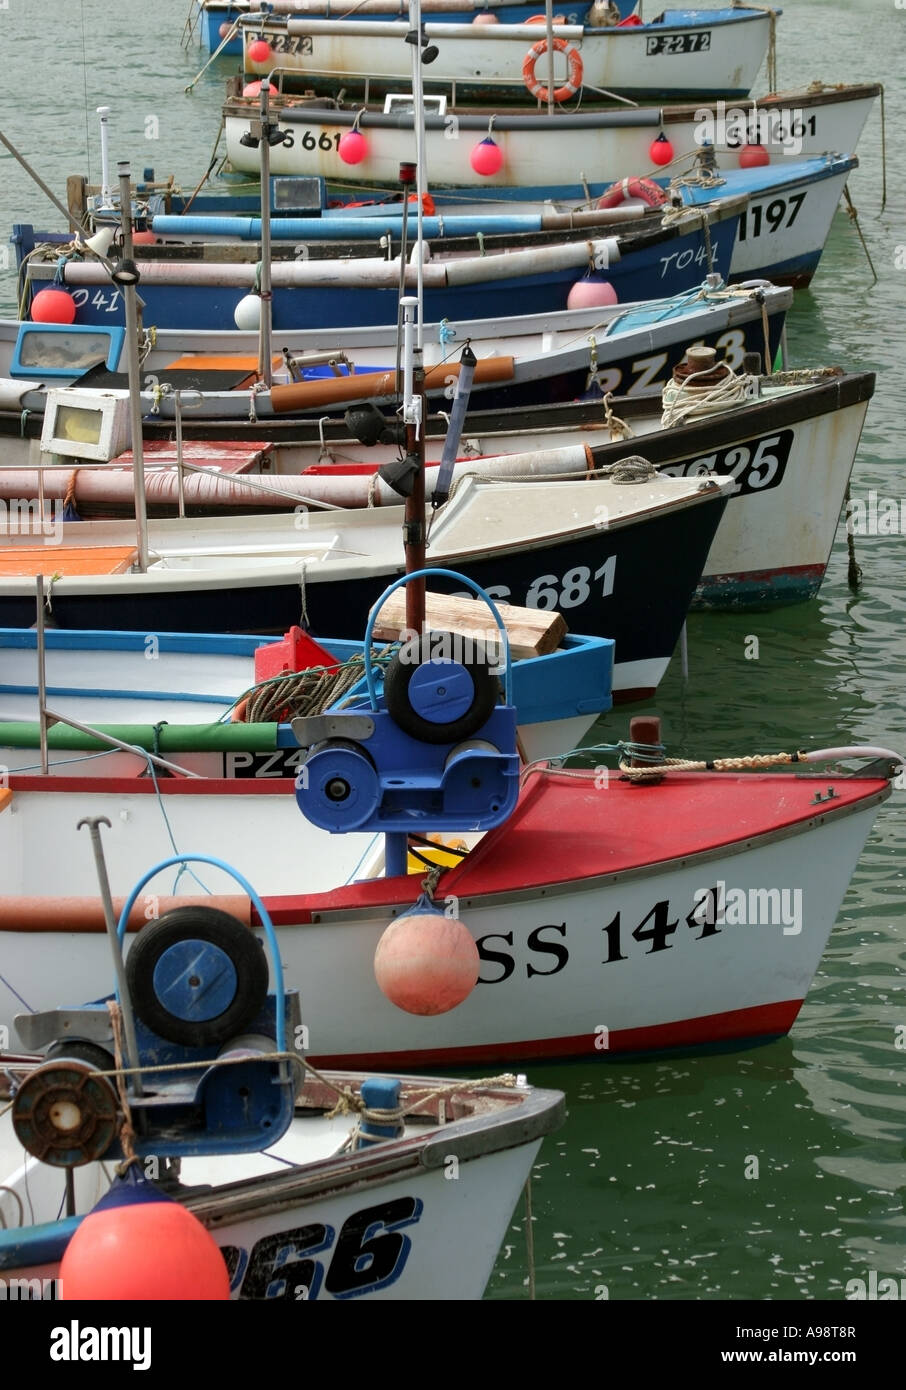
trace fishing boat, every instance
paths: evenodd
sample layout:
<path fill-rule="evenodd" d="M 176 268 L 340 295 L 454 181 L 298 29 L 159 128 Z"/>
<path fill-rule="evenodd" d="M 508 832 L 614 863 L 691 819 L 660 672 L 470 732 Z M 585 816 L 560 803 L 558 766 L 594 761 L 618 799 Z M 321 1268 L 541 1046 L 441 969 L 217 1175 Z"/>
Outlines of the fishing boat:
<path fill-rule="evenodd" d="M 717 609 L 772 606 L 808 600 L 817 593 L 825 573 L 874 382 L 874 374 L 825 368 L 776 372 L 769 376 L 728 371 L 701 387 L 702 377 L 630 397 L 610 398 L 605 409 L 593 402 L 467 413 L 453 481 L 467 475 L 488 478 L 591 475 L 616 465 L 629 454 L 641 454 L 663 474 L 693 477 L 703 470 L 733 477 L 733 491 L 707 557 L 691 606 Z M 323 505 L 358 507 L 398 505 L 399 496 L 377 471 L 395 458 L 393 445 L 358 442 L 343 420 L 295 423 L 288 443 L 285 426 L 270 432 L 247 423 L 248 442 L 224 441 L 145 442 L 145 486 L 149 515 L 174 516 L 179 510 L 199 516 Z M 115 463 L 89 468 L 33 470 L 8 467 L 0 471 L 0 500 L 44 497 L 46 506 L 60 510 L 68 503 L 85 519 L 133 515 L 134 483 L 129 452 Z M 431 417 L 425 442 L 428 492 L 433 493 L 446 435 L 446 420 Z"/>
<path fill-rule="evenodd" d="M 427 319 L 562 311 L 597 301 L 599 305 L 669 296 L 695 289 L 707 274 L 729 277 L 739 218 L 746 208 L 745 200 L 730 198 L 670 216 L 641 231 L 580 238 L 573 232 L 543 233 L 538 244 L 520 244 L 521 238 L 481 232 L 449 249 L 443 237 L 428 238 L 420 271 Z M 402 271 L 399 242 L 377 257 L 358 253 L 364 248 L 327 242 L 301 254 L 296 244 L 272 258 L 272 330 L 284 333 L 300 326 L 320 331 L 396 324 Z M 163 328 L 224 331 L 235 326 L 242 301 L 260 285 L 259 250 L 252 244 L 223 248 L 194 248 L 187 255 L 169 246 L 150 247 L 138 262 L 146 320 Z M 71 254 L 30 255 L 25 268 L 27 302 L 45 288 L 63 286 L 72 288 L 76 324 L 120 324 L 123 320 L 122 295 L 113 300 L 107 267 L 78 248 Z M 411 258 L 405 267 L 405 286 L 414 290 L 420 270 Z M 810 218 L 804 213 L 803 221 L 814 235 Z"/>
<path fill-rule="evenodd" d="M 718 157 L 740 155 L 747 144 L 758 143 L 774 165 L 831 152 L 853 153 L 880 89 L 876 83 L 835 87 L 817 82 L 813 87 L 777 92 L 736 108 L 722 103 L 569 111 L 559 108 L 554 113 L 459 110 L 444 103 L 425 113 L 427 163 L 432 190 L 468 189 L 470 198 L 584 199 L 624 178 L 656 175 L 669 160 L 694 158 L 707 141 Z M 414 158 L 414 110 L 411 99 L 393 102 L 390 111 L 273 94 L 269 101 L 287 136 L 270 151 L 272 175 L 284 177 L 319 175 L 330 183 L 379 190 L 378 197 L 397 187 L 399 164 Z M 242 144 L 258 104 L 254 97 L 229 96 L 223 109 L 227 153 L 233 170 L 257 176 L 260 167 L 255 149 Z M 491 137 L 503 158 L 492 175 L 479 173 L 471 161 L 476 145 Z M 363 157 L 351 166 L 339 154 L 340 141 L 355 127 L 364 140 Z"/>
<path fill-rule="evenodd" d="M 403 1134 L 351 1153 L 342 1149 L 352 1127 L 349 1116 L 331 1116 L 342 1096 L 368 1097 L 369 1076 L 330 1071 L 307 1077 L 296 1099 L 296 1115 L 284 1138 L 261 1155 L 183 1159 L 179 1179 L 170 1177 L 160 1190 L 209 1229 L 223 1255 L 231 1299 L 470 1301 L 481 1298 L 543 1138 L 563 1124 L 564 1104 L 561 1092 L 535 1089 L 507 1076 L 483 1086 L 428 1077 L 400 1077 L 399 1107 L 405 1114 Z M 61 1298 L 60 1264 L 74 1231 L 111 1184 L 110 1166 L 95 1163 L 76 1170 L 77 1207 L 73 1217 L 61 1217 L 66 1174 L 29 1156 L 15 1143 L 8 1118 L 1 1120 L 0 1273 L 12 1298 Z M 0 1056 L 0 1070 L 19 1083 L 36 1073 L 42 1059 Z M 468 1185 L 469 1201 L 463 1204 L 451 1173 Z M 145 1299 L 155 1296 L 153 1276 L 143 1285 Z M 34 1226 L 23 1223 L 25 1209 L 34 1213 Z M 368 1260 L 367 1278 L 355 1262 Z M 292 1264 L 283 1263 L 285 1250 L 293 1250 Z"/>
<path fill-rule="evenodd" d="M 358 639 L 374 601 L 403 567 L 399 547 L 402 508 L 368 510 L 152 521 L 147 530 L 148 568 L 139 574 L 135 524 L 115 521 L 85 523 L 4 516 L 0 537 L 0 614 L 3 626 L 30 627 L 34 621 L 35 575 L 45 575 L 46 602 L 57 626 L 147 631 L 282 632 L 297 622 L 316 636 Z M 583 480 L 494 484 L 466 478 L 433 521 L 428 552 L 431 567 L 456 570 L 499 596 L 503 584 L 515 606 L 563 611 L 574 630 L 615 640 L 614 698 L 640 698 L 654 690 L 669 662 L 730 491 L 730 480 L 713 477 L 660 478 L 647 467 L 619 482 L 600 477 L 592 495 Z M 648 559 L 656 551 L 672 579 L 666 587 Z M 438 592 L 458 593 L 457 580 L 437 577 Z"/>
<path fill-rule="evenodd" d="M 555 24 L 540 34 L 538 24 L 518 23 L 479 26 L 469 23 L 423 24 L 422 48 L 432 47 L 434 55 L 423 57 L 426 96 L 443 90 L 457 102 L 548 102 L 548 87 L 558 105 L 580 97 L 593 101 L 618 95 L 632 100 L 673 102 L 695 98 L 746 98 L 761 67 L 774 32 L 774 14 L 762 7 L 735 7 L 665 10 L 656 19 L 635 25 Z M 374 96 L 397 92 L 412 68 L 406 40 L 410 22 L 360 16 L 353 25 L 341 18 L 321 18 L 307 15 L 254 17 L 241 21 L 244 72 L 260 79 L 279 68 L 285 89 L 291 84 L 331 95 L 339 87 L 367 102 Z"/>
<path fill-rule="evenodd" d="M 230 57 L 243 55 L 243 43 L 238 21 L 260 7 L 251 0 L 198 0 L 197 27 L 203 45 L 210 50 Z M 537 0 L 522 4 L 498 0 L 423 0 L 422 13 L 430 16 L 432 23 L 468 23 L 485 24 L 495 19 L 507 23 L 523 23 L 537 13 Z M 365 0 L 364 4 L 353 5 L 338 17 L 345 19 L 370 18 L 376 15 L 394 16 L 406 13 L 406 5 L 396 0 Z M 611 13 L 616 20 L 626 18 L 635 7 L 627 0 L 620 0 L 619 4 L 601 5 L 594 7 L 601 16 L 595 22 L 604 23 L 604 14 Z M 563 18 L 570 24 L 585 22 L 592 7 L 590 0 L 566 8 Z M 312 15 L 336 16 L 337 11 L 331 0 L 309 0 L 304 13 Z M 301 0 L 274 0 L 267 8 L 277 14 L 300 14 Z"/>
<path fill-rule="evenodd" d="M 48 708 L 118 742 L 106 745 L 86 729 L 55 722 L 47 731 L 48 771 L 60 775 L 134 776 L 147 772 L 148 760 L 138 749 L 157 754 L 193 774 L 205 777 L 294 778 L 304 757 L 289 722 L 294 712 L 327 713 L 337 702 L 363 692 L 362 644 L 335 640 L 319 645 L 295 627 L 281 638 L 220 634 L 91 632 L 49 629 L 43 636 L 43 682 L 38 674 L 39 644 L 35 630 L 0 629 L 0 759 L 9 769 L 24 770 L 40 767 L 41 727 L 38 718 L 41 685 Z M 595 722 L 610 706 L 614 642 L 565 632 L 563 618 L 553 612 L 520 612 L 503 604 L 513 646 L 513 697 L 517 711 L 520 749 L 527 760 L 557 756 L 577 746 Z M 381 670 L 399 648 L 387 642 Z M 106 751 L 105 757 L 82 756 Z"/>
<path fill-rule="evenodd" d="M 160 1299 L 480 1299 L 543 1137 L 563 1121 L 563 1094 L 534 1090 L 510 1074 L 477 1083 L 325 1073 L 304 1063 L 298 992 L 286 989 L 273 926 L 266 924 L 271 967 L 247 930 L 229 930 L 226 914 L 181 907 L 165 955 L 191 950 L 198 972 L 239 971 L 244 984 L 224 1010 L 207 990 L 207 1004 L 175 1029 L 159 1012 L 175 1003 L 157 971 L 146 977 L 139 956 L 159 949 L 161 921 L 149 924 L 124 967 L 115 921 L 107 922 L 119 995 L 87 1006 L 23 1016 L 18 1024 L 36 1055 L 0 1055 L 0 1074 L 11 1100 L 0 1123 L 0 1270 L 10 1297 L 77 1300 Z M 222 867 L 246 886 L 268 916 L 252 886 L 221 860 Z M 469 1186 L 468 1214 L 462 1212 L 459 1182 Z M 94 823 L 95 851 L 104 862 L 99 826 Z M 166 863 L 141 876 L 143 888 Z"/>
<path fill-rule="evenodd" d="M 216 855 L 226 843 L 240 872 L 253 872 L 277 931 L 287 978 L 299 981 L 310 1056 L 326 1064 L 403 1067 L 566 1055 L 597 1059 L 621 1053 L 776 1038 L 791 1028 L 817 968 L 861 850 L 889 787 L 893 755 L 860 775 L 772 772 L 670 768 L 659 782 L 632 783 L 602 760 L 585 770 L 540 765 L 523 772 L 516 810 L 497 830 L 457 838 L 456 866 L 442 870 L 433 893 L 436 904 L 465 923 L 481 958 L 477 985 L 459 1006 L 439 1016 L 419 1017 L 395 1007 L 375 983 L 373 957 L 386 927 L 417 903 L 422 874 L 387 876 L 381 847 L 322 891 L 326 861 L 349 866 L 342 835 L 322 835 L 317 853 L 302 854 L 293 781 L 120 778 L 10 776 L 0 813 L 2 983 L 0 1021 L 9 1026 L 21 1009 L 53 1009 L 65 998 L 97 998 L 110 975 L 102 912 L 76 839 L 75 815 L 104 815 L 111 821 L 111 892 L 121 899 L 151 855 L 187 851 Z M 259 919 L 251 903 L 218 898 L 216 876 L 199 870 L 209 902 L 255 927 Z M 161 915 L 200 889 L 185 875 L 153 900 Z M 798 762 L 854 756 L 856 749 L 799 753 Z"/>
<path fill-rule="evenodd" d="M 472 387 L 472 400 L 489 408 L 600 396 L 610 391 L 631 394 L 664 381 L 693 340 L 717 347 L 736 368 L 749 350 L 775 360 L 792 291 L 761 283 L 731 288 L 707 282 L 693 292 L 666 300 L 497 319 L 466 320 L 453 318 L 424 326 L 427 398 L 442 406 L 457 371 L 451 357 L 468 340 L 480 362 Z M 181 411 L 186 437 L 209 437 L 212 429 L 225 425 L 239 439 L 246 422 L 294 429 L 299 418 L 316 412 L 318 416 L 396 392 L 396 332 L 388 326 L 374 329 L 283 330 L 275 340 L 274 349 L 289 355 L 274 362 L 274 388 L 260 390 L 258 333 L 157 330 L 145 340 L 142 353 L 142 410 L 146 436 L 170 438 L 185 390 L 186 408 Z M 79 385 L 102 392 L 123 391 L 127 385 L 124 330 L 118 327 L 52 324 L 0 319 L 0 429 L 6 462 L 19 467 L 35 462 L 49 387 Z M 96 294 L 110 302 L 121 293 L 112 287 Z M 360 378 L 356 383 L 340 380 L 344 374 Z"/>

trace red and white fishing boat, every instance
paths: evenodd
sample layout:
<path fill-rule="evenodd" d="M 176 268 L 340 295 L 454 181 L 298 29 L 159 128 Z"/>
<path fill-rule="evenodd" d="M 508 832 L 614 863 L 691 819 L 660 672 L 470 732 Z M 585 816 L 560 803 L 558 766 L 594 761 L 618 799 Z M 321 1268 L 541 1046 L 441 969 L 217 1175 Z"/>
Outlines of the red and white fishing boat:
<path fill-rule="evenodd" d="M 333 1063 L 405 1066 L 540 1057 L 592 1056 L 773 1038 L 790 1030 L 813 978 L 878 808 L 890 793 L 889 772 L 895 755 L 876 749 L 801 754 L 801 759 L 884 755 L 861 776 L 671 770 L 659 784 L 638 785 L 602 768 L 569 772 L 544 766 L 527 769 L 516 811 L 506 823 L 482 836 L 469 835 L 470 853 L 439 877 L 434 902 L 465 923 L 481 955 L 479 982 L 462 1004 L 439 1017 L 402 1013 L 383 995 L 374 978 L 374 953 L 387 924 L 417 901 L 421 874 L 382 878 L 383 856 L 375 853 L 359 880 L 317 893 L 324 864 L 297 853 L 299 815 L 290 783 L 230 783 L 171 779 L 163 782 L 11 777 L 0 814 L 0 859 L 5 893 L 0 902 L 0 1025 L 10 1026 L 17 1011 L 55 1007 L 64 998 L 96 998 L 107 986 L 110 965 L 92 864 L 77 840 L 76 822 L 91 813 L 111 820 L 111 889 L 120 896 L 155 852 L 224 852 L 255 882 L 275 923 L 288 980 L 300 990 L 309 1056 Z M 250 903 L 234 898 L 222 905 L 255 928 Z M 199 884 L 183 874 L 172 892 L 198 894 Z M 157 914 L 173 904 L 162 896 L 137 911 Z M 323 835 L 324 858 L 347 837 Z"/>

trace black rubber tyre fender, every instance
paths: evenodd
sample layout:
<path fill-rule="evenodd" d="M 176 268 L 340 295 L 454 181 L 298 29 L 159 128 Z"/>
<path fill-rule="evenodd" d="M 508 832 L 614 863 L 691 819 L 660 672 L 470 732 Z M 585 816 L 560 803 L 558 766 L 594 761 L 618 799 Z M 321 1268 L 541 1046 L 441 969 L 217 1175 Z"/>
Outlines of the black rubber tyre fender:
<path fill-rule="evenodd" d="M 394 654 L 384 673 L 384 698 L 388 712 L 401 729 L 415 739 L 428 744 L 457 743 L 470 738 L 487 722 L 498 700 L 500 689 L 498 677 L 492 673 L 492 664 L 476 642 L 474 655 L 458 662 L 470 673 L 475 689 L 472 704 L 462 716 L 452 722 L 438 723 L 427 720 L 413 708 L 409 698 L 409 685 L 416 670 L 431 659 L 432 647 L 444 641 L 454 644 L 463 640 L 450 633 L 430 633 L 411 639 Z"/>
<path fill-rule="evenodd" d="M 240 920 L 221 910 L 199 906 L 187 906 L 173 909 L 142 929 L 133 942 L 126 960 L 126 978 L 134 1009 L 141 1021 L 160 1037 L 180 1045 L 204 1047 L 223 1044 L 245 1031 L 264 1005 L 268 986 L 268 968 L 266 956 L 254 934 Z M 220 949 L 230 960 L 236 972 L 236 990 L 231 1002 L 219 1015 L 205 1020 L 186 1020 L 172 1013 L 158 997 L 154 988 L 154 971 L 162 955 L 177 942 L 192 938 L 209 942 Z"/>

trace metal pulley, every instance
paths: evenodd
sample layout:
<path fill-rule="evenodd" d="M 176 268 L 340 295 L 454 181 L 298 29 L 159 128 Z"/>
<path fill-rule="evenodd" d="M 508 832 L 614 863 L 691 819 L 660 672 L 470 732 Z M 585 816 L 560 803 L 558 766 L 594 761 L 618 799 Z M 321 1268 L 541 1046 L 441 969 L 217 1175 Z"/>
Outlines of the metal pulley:
<path fill-rule="evenodd" d="M 100 1074 L 101 1070 L 114 1069 L 114 1059 L 100 1049 L 92 1049 L 104 1064 L 100 1067 L 83 1057 L 62 1055 L 48 1060 L 29 1074 L 18 1088 L 12 1105 L 12 1123 L 17 1137 L 30 1155 L 53 1167 L 78 1167 L 98 1160 L 109 1150 L 117 1134 L 118 1122 L 118 1101 L 112 1079 Z"/>

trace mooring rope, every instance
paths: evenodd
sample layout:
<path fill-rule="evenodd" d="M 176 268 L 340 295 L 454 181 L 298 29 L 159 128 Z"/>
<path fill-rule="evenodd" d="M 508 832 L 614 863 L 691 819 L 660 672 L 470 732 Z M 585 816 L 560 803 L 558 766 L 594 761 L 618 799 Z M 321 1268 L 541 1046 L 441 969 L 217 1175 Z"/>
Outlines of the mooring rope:
<path fill-rule="evenodd" d="M 348 660 L 330 667 L 322 666 L 308 668 L 300 672 L 283 673 L 256 684 L 241 695 L 231 708 L 233 722 L 262 723 L 321 713 L 346 695 L 364 674 L 364 654 L 357 654 Z M 372 651 L 372 660 L 377 663 L 385 663 L 389 659 L 392 643 Z"/>

